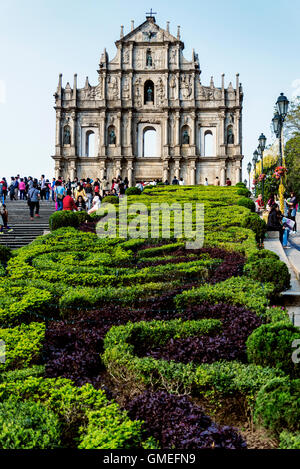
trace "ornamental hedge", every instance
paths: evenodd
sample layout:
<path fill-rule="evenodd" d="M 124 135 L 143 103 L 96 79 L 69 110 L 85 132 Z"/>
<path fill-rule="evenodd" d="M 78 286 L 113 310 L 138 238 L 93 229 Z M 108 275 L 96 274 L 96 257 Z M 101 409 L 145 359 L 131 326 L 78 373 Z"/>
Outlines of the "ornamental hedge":
<path fill-rule="evenodd" d="M 277 295 L 288 286 L 289 278 L 285 265 L 273 253 L 256 248 L 263 238 L 265 226 L 253 211 L 253 204 L 244 185 L 233 187 L 178 187 L 156 186 L 128 198 L 129 208 L 140 202 L 149 210 L 148 226 L 137 239 L 117 231 L 114 238 L 100 238 L 95 234 L 98 215 L 89 218 L 86 213 L 57 212 L 50 219 L 51 233 L 14 252 L 2 254 L 0 278 L 0 338 L 6 342 L 6 362 L 0 365 L 0 400 L 5 418 L 16 421 L 13 430 L 0 433 L 0 447 L 52 447 L 92 449 L 137 448 L 240 448 L 246 445 L 235 429 L 213 422 L 220 412 L 228 417 L 237 413 L 243 426 L 255 416 L 255 425 L 267 427 L 281 447 L 297 447 L 299 429 L 296 423 L 298 404 L 298 369 L 290 359 L 293 351 L 290 342 L 299 339 L 299 332 L 290 325 L 287 310 L 275 306 Z M 192 204 L 191 227 L 196 228 L 196 203 L 204 204 L 204 244 L 202 248 L 188 249 L 185 243 L 190 239 L 183 229 L 181 234 L 174 227 L 174 212 L 170 217 L 170 238 L 164 238 L 165 219 L 159 214 L 156 237 L 151 236 L 151 203 L 173 205 L 179 214 L 185 204 Z M 103 200 L 115 204 L 116 217 L 120 216 L 119 198 Z M 138 228 L 138 219 L 131 213 L 126 220 Z M 26 426 L 28 421 L 37 431 L 33 435 Z M 199 400 L 208 407 L 204 412 L 198 406 Z M 294 408 L 295 418 L 283 406 Z M 19 420 L 14 413 L 20 403 Z"/>

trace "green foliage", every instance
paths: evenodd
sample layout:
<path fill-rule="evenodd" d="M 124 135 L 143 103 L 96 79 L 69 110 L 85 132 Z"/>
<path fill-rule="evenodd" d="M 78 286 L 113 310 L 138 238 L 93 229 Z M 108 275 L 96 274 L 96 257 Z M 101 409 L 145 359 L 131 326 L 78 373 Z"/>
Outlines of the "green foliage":
<path fill-rule="evenodd" d="M 242 225 L 245 229 L 246 228 L 253 230 L 255 234 L 257 244 L 258 243 L 262 243 L 265 237 L 265 234 L 267 230 L 267 226 L 264 220 L 260 218 L 258 214 L 254 213 L 249 213 L 244 219 Z"/>
<path fill-rule="evenodd" d="M 136 195 L 140 195 L 142 191 L 137 187 L 131 187 L 126 189 L 125 193 L 127 196 Z"/>
<path fill-rule="evenodd" d="M 0 363 L 0 371 L 22 368 L 38 362 L 45 335 L 45 324 L 41 323 L 32 323 L 28 325 L 22 324 L 14 328 L 8 329 L 0 329 L 0 340 L 4 341 L 5 345 L 5 363 Z"/>
<path fill-rule="evenodd" d="M 53 213 L 49 218 L 49 226 L 51 231 L 54 231 L 62 227 L 72 227 L 77 228 L 79 225 L 79 220 L 78 216 L 76 212 L 64 210 L 62 211 L 58 211 Z"/>
<path fill-rule="evenodd" d="M 275 287 L 274 291 L 278 292 L 278 293 L 289 288 L 290 284 L 290 274 L 287 265 L 282 261 L 271 258 L 265 258 L 250 262 L 245 265 L 244 270 L 245 274 L 249 277 L 257 280 L 261 282 L 268 282 L 273 283 Z"/>
<path fill-rule="evenodd" d="M 130 420 L 126 412 L 121 410 L 115 402 L 108 400 L 103 390 L 97 390 L 89 383 L 79 388 L 73 385 L 70 380 L 60 378 L 56 379 L 46 379 L 35 377 L 13 382 L 7 382 L 0 384 L 0 403 L 10 400 L 14 406 L 25 399 L 30 399 L 29 403 L 36 402 L 46 407 L 47 411 L 54 412 L 61 423 L 62 437 L 67 437 L 73 447 L 103 449 L 123 449 L 134 446 L 136 448 L 142 447 L 145 442 L 144 433 L 141 429 L 142 422 Z"/>
<path fill-rule="evenodd" d="M 287 430 L 292 432 L 300 430 L 300 380 L 289 380 L 289 378 L 275 378 L 262 387 L 257 396 L 254 418 L 256 423 L 259 423 L 268 428 L 275 433 L 279 435 L 282 430 Z"/>
<path fill-rule="evenodd" d="M 253 212 L 255 212 L 256 209 L 255 204 L 252 200 L 246 197 L 243 197 L 238 200 L 237 205 L 242 206 L 247 208 Z"/>
<path fill-rule="evenodd" d="M 47 409 L 42 405 L 31 401 L 19 402 L 10 401 L 0 402 L 0 449 L 54 449 L 60 447 L 60 424 L 56 415 L 51 411 Z"/>
<path fill-rule="evenodd" d="M 296 433 L 292 433 L 285 430 L 281 432 L 279 437 L 280 441 L 279 449 L 300 449 L 300 432 Z"/>
<path fill-rule="evenodd" d="M 248 257 L 248 262 L 250 263 L 258 261 L 262 259 L 268 259 L 279 260 L 279 256 L 275 253 L 266 249 L 262 249 L 254 252 Z"/>
<path fill-rule="evenodd" d="M 245 197 L 249 198 L 251 195 L 251 193 L 246 187 L 242 188 L 242 187 L 238 189 L 237 194 L 242 196 Z"/>
<path fill-rule="evenodd" d="M 79 225 L 85 222 L 86 221 L 90 221 L 91 219 L 90 215 L 85 211 L 84 210 L 82 211 L 77 211 L 73 212 L 76 216 L 78 220 L 78 223 Z M 73 226 L 72 224 L 71 226 Z"/>
<path fill-rule="evenodd" d="M 286 144 L 285 150 L 285 154 L 286 164 L 288 169 L 287 178 L 287 190 L 290 191 L 292 190 L 296 192 L 299 201 L 300 193 L 300 160 L 299 156 L 300 152 L 300 129 L 299 132 L 292 137 Z"/>
<path fill-rule="evenodd" d="M 43 365 L 34 365 L 33 367 L 27 368 L 22 369 L 3 372 L 0 373 L 0 383 L 9 382 L 14 382 L 18 380 L 23 380 L 27 379 L 31 377 L 39 377 L 44 375 L 44 373 L 45 369 Z"/>
<path fill-rule="evenodd" d="M 261 316 L 262 320 L 266 323 L 274 323 L 282 321 L 290 325 L 291 322 L 287 311 L 284 307 L 280 307 L 272 306 L 273 307 L 268 307 L 265 312 Z"/>
<path fill-rule="evenodd" d="M 246 186 L 243 182 L 239 182 L 237 183 L 236 183 L 235 187 L 240 188 L 246 188 Z"/>
<path fill-rule="evenodd" d="M 117 196 L 111 195 L 112 196 L 107 195 L 109 196 L 105 196 L 102 201 L 103 204 L 111 204 L 118 205 L 119 203 L 119 198 Z"/>
<path fill-rule="evenodd" d="M 1 264 L 5 265 L 7 262 L 12 256 L 12 254 L 11 249 L 6 246 L 0 244 L 0 264 Z"/>
<path fill-rule="evenodd" d="M 273 284 L 262 284 L 246 277 L 234 277 L 214 285 L 206 285 L 183 292 L 175 297 L 175 304 L 179 310 L 184 310 L 187 306 L 207 301 L 213 304 L 224 302 L 230 304 L 242 305 L 257 312 L 259 314 L 263 314 L 269 302 L 267 297 L 273 293 L 274 289 Z"/>
<path fill-rule="evenodd" d="M 300 339 L 300 332 L 298 328 L 294 327 L 291 323 L 287 325 L 286 321 L 275 323 L 265 324 L 254 330 L 247 340 L 247 353 L 249 361 L 258 365 L 278 368 L 294 377 L 300 377 L 300 365 L 293 362 L 292 358 L 293 348 L 292 344 L 295 340 Z"/>

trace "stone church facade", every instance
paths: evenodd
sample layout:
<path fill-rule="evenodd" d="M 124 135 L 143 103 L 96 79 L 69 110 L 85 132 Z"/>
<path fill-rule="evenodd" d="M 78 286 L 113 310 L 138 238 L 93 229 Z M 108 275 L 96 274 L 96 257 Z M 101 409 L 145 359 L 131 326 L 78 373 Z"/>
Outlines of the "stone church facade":
<path fill-rule="evenodd" d="M 130 31 L 126 36 L 122 25 L 120 39 L 116 42 L 117 54 L 111 61 L 105 49 L 100 60 L 97 86 L 91 86 L 87 77 L 84 89 L 77 89 L 77 75 L 74 75 L 73 89 L 68 82 L 63 89 L 61 74 L 55 97 L 56 123 L 55 166 L 55 176 L 67 178 L 105 177 L 109 180 L 120 175 L 128 178 L 131 186 L 140 181 L 150 181 L 157 178 L 163 181 L 182 177 L 187 185 L 203 184 L 206 177 L 211 185 L 217 175 L 224 186 L 227 176 L 235 183 L 241 180 L 242 148 L 242 111 L 243 91 L 237 74 L 235 89 L 231 83 L 225 88 L 223 74 L 221 78 L 221 87 L 216 87 L 212 77 L 209 86 L 202 85 L 200 78 L 201 72 L 197 54 L 193 51 L 191 62 L 183 56 L 184 43 L 180 40 L 180 26 L 175 37 L 170 32 L 168 22 L 165 30 L 157 25 L 154 16 L 146 16 L 146 21 L 136 28 L 132 22 Z"/>

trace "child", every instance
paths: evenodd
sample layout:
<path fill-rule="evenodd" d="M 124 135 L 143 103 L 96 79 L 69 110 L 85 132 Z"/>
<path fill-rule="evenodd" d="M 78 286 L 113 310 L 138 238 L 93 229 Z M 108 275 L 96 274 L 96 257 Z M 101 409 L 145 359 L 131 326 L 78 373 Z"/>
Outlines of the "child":
<path fill-rule="evenodd" d="M 0 207 L 0 235 L 3 235 L 4 233 L 3 229 L 6 228 L 7 228 L 8 232 L 12 232 L 13 230 L 8 224 L 8 212 L 5 204 L 1 204 Z"/>

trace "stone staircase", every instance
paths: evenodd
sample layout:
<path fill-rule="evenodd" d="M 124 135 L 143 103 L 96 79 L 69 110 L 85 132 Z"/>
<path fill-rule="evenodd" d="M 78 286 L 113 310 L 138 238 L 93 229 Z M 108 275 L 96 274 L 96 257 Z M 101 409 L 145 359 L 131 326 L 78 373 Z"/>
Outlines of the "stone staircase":
<path fill-rule="evenodd" d="M 29 208 L 26 201 L 19 200 L 13 201 L 6 200 L 6 204 L 9 216 L 8 221 L 9 226 L 15 231 L 9 233 L 4 229 L 4 235 L 0 235 L 0 244 L 8 246 L 12 249 L 16 249 L 28 244 L 33 241 L 36 237 L 44 234 L 49 231 L 49 217 L 55 210 L 55 204 L 51 201 L 40 201 L 40 218 L 35 217 L 33 221 L 30 220 Z"/>

